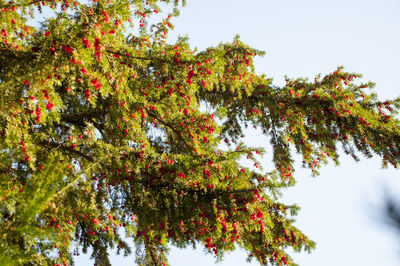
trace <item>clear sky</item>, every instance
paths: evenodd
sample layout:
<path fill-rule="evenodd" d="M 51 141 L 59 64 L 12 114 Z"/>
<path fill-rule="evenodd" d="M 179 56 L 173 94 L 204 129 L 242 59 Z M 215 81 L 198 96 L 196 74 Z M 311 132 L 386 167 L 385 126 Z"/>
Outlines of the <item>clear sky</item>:
<path fill-rule="evenodd" d="M 312 78 L 319 73 L 325 74 L 333 71 L 342 64 L 347 71 L 362 73 L 365 81 L 370 80 L 377 84 L 375 90 L 382 99 L 400 96 L 400 14 L 400 0 L 337 0 L 333 1 L 309 0 L 187 0 L 187 6 L 182 9 L 180 17 L 175 19 L 175 30 L 171 33 L 170 40 L 174 40 L 177 35 L 189 35 L 192 46 L 201 49 L 231 40 L 238 33 L 244 42 L 258 49 L 266 51 L 266 56 L 256 59 L 256 71 L 274 78 L 276 85 L 282 85 L 285 75 L 295 78 L 300 76 Z M 312 239 L 317 242 L 317 248 L 310 254 L 293 254 L 294 258 L 300 266 L 335 266 L 339 265 L 374 266 L 391 266 L 400 265 L 400 238 L 383 224 L 379 207 L 384 196 L 383 187 L 388 187 L 394 194 L 400 192 L 400 172 L 393 169 L 381 170 L 379 158 L 362 161 L 358 163 L 343 155 L 340 167 L 327 166 L 321 170 L 321 175 L 315 178 L 310 176 L 310 172 L 297 167 L 295 174 L 299 183 L 284 193 L 284 200 L 289 203 L 297 203 L 301 208 L 296 224 Z M 201 246 L 198 251 L 172 249 L 169 258 L 170 263 L 175 266 L 198 265 L 214 265 L 213 256 L 205 256 Z M 221 266 L 257 265 L 256 263 L 246 264 L 246 253 L 239 251 L 226 256 Z M 247 139 L 248 143 L 258 147 L 263 142 L 267 147 L 268 141 L 261 137 L 259 132 L 249 132 Z M 113 257 L 112 261 L 113 265 L 134 265 L 134 258 L 125 258 Z M 93 265 L 86 255 L 76 259 L 76 265 Z M 270 169 L 270 157 L 266 156 L 263 160 L 264 168 Z"/>

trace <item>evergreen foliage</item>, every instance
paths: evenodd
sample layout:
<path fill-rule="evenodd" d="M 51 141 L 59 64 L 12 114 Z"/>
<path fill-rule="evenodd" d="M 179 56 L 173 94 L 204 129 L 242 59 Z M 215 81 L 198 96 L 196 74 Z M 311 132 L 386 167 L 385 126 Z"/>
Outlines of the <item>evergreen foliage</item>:
<path fill-rule="evenodd" d="M 281 189 L 295 184 L 293 173 L 293 152 L 303 157 L 303 165 L 318 175 L 318 168 L 330 160 L 338 164 L 338 148 L 342 147 L 345 152 L 357 160 L 359 156 L 380 155 L 384 166 L 391 164 L 397 168 L 400 158 L 400 138 L 399 121 L 394 117 L 399 109 L 400 100 L 379 101 L 369 90 L 374 84 L 354 81 L 361 75 L 345 72 L 341 67 L 328 75 L 309 81 L 302 79 L 288 80 L 283 87 L 274 86 L 266 76 L 254 74 L 253 58 L 263 53 L 246 45 L 237 37 L 230 43 L 223 43 L 202 51 L 193 50 L 185 37 L 172 44 L 165 42 L 168 32 L 172 28 L 171 19 L 179 14 L 182 1 L 158 0 L 112 0 L 74 1 L 0 0 L 0 222 L 0 265 L 73 264 L 73 256 L 91 250 L 96 265 L 109 265 L 108 250 L 113 247 L 126 254 L 132 253 L 125 236 L 135 241 L 136 262 L 141 265 L 165 265 L 168 246 L 202 246 L 218 259 L 239 246 L 261 264 L 295 265 L 285 250 L 291 246 L 295 251 L 312 250 L 315 244 L 293 225 L 298 206 L 285 206 L 279 199 Z M 247 125 L 259 128 L 270 138 L 273 151 L 274 171 L 260 170 L 257 155 L 264 154 L 262 148 L 248 147 L 240 140 Z M 29 26 L 40 10 L 50 6 L 55 12 L 38 27 Z M 244 157 L 253 162 L 254 168 L 243 167 L 239 161 Z M 150 25 L 149 17 L 161 17 L 159 24 Z M 166 16 L 163 10 L 172 10 Z"/>

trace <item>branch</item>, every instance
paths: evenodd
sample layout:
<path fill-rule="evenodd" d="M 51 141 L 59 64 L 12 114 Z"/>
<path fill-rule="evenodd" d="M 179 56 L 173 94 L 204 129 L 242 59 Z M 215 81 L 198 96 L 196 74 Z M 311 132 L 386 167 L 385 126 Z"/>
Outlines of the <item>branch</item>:
<path fill-rule="evenodd" d="M 99 110 L 97 109 L 92 111 L 86 112 L 81 112 L 65 114 L 61 114 L 62 121 L 63 120 L 67 122 L 72 122 L 70 123 L 81 121 L 81 120 L 86 118 L 88 119 L 96 117 L 100 115 L 103 115 L 107 113 L 105 110 Z"/>
<path fill-rule="evenodd" d="M 0 8 L 11 8 L 15 6 L 18 7 L 24 7 L 35 4 L 42 2 L 42 0 L 36 0 L 29 2 L 25 4 L 16 5 L 12 3 L 7 4 L 5 5 L 1 5 Z"/>
<path fill-rule="evenodd" d="M 154 246 L 147 241 L 145 243 L 145 247 L 148 251 L 150 255 L 153 262 L 153 265 L 160 265 L 159 260 L 156 258 L 158 257 L 155 251 L 155 250 Z"/>
<path fill-rule="evenodd" d="M 149 58 L 143 57 L 133 56 L 129 55 L 128 57 L 136 59 L 144 60 L 148 60 L 151 61 L 152 59 L 153 58 Z M 109 50 L 106 50 L 106 52 L 117 55 L 122 56 L 127 56 L 127 55 L 122 53 Z"/>
<path fill-rule="evenodd" d="M 94 127 L 98 130 L 101 135 L 103 140 L 105 140 L 104 135 L 103 128 L 104 130 L 104 125 L 99 124 L 92 119 L 90 121 L 93 123 Z"/>
<path fill-rule="evenodd" d="M 9 47 L 0 47 L 0 63 L 0 67 L 4 69 L 10 69 L 14 67 L 14 69 L 16 64 L 15 61 L 20 60 L 26 60 L 30 63 L 36 59 L 37 59 L 36 55 L 34 53 L 23 51 L 18 51 L 14 49 L 10 49 Z"/>
<path fill-rule="evenodd" d="M 85 154 L 77 150 L 72 149 L 61 144 L 49 141 L 43 141 L 39 144 L 49 147 L 59 149 L 69 152 L 73 154 L 80 155 L 78 156 L 82 157 L 91 162 L 93 162 L 95 161 L 93 157 Z"/>
<path fill-rule="evenodd" d="M 81 171 L 81 173 L 77 174 L 77 176 L 76 178 L 61 189 L 51 197 L 49 198 L 48 202 L 52 201 L 55 197 L 56 198 L 62 194 L 75 184 L 76 184 L 79 179 L 81 178 L 83 173 L 94 166 L 95 165 L 90 165 L 85 171 Z"/>
<path fill-rule="evenodd" d="M 181 135 L 179 134 L 180 132 L 178 131 L 173 127 L 169 124 L 165 122 L 154 114 L 149 111 L 149 110 L 145 108 L 149 115 L 150 116 L 158 121 L 165 126 L 172 130 L 176 135 L 179 139 L 183 141 L 185 145 L 189 148 L 191 147 Z"/>
<path fill-rule="evenodd" d="M 135 59 L 146 60 L 151 61 L 157 59 L 156 57 L 151 58 L 135 56 L 125 54 L 120 52 L 116 52 L 111 50 L 105 50 L 106 52 L 117 55 L 131 58 Z M 161 60 L 162 62 L 175 63 L 173 60 L 168 60 L 164 58 L 162 59 L 158 59 Z M 193 63 L 193 62 L 185 60 L 180 60 L 180 63 L 189 64 Z"/>

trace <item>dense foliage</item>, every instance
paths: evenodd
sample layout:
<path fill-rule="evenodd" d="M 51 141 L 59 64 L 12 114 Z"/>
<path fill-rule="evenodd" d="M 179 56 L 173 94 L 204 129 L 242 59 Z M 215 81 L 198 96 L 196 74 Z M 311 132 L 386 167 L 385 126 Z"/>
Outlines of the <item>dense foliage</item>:
<path fill-rule="evenodd" d="M 168 246 L 202 246 L 218 258 L 240 246 L 261 264 L 290 265 L 295 264 L 285 251 L 288 246 L 297 251 L 310 251 L 315 245 L 293 225 L 297 206 L 287 206 L 279 201 L 280 190 L 296 183 L 293 174 L 293 152 L 303 157 L 303 165 L 316 174 L 319 167 L 330 159 L 338 164 L 338 146 L 357 160 L 358 155 L 370 157 L 375 154 L 381 157 L 384 165 L 391 164 L 397 168 L 400 158 L 399 120 L 394 119 L 400 100 L 380 101 L 368 89 L 374 84 L 355 82 L 361 75 L 346 72 L 341 68 L 311 82 L 303 79 L 289 80 L 283 88 L 272 85 L 271 79 L 254 73 L 253 58 L 263 53 L 246 45 L 238 39 L 199 52 L 189 47 L 188 40 L 183 37 L 171 45 L 165 41 L 172 25 L 170 20 L 179 13 L 181 1 L 159 0 L 28 1 L 24 0 L 0 1 L 0 222 L 0 265 L 72 264 L 74 255 L 91 250 L 96 265 L 109 265 L 108 252 L 112 247 L 126 254 L 132 253 L 126 239 L 134 239 L 136 251 L 136 262 L 141 265 L 165 265 Z M 246 146 L 241 140 L 246 126 L 260 128 L 272 143 L 274 170 L 270 172 L 260 169 L 258 160 L 263 153 L 263 148 Z M 38 26 L 32 26 L 43 8 L 53 8 L 53 13 Z M 253 167 L 241 166 L 242 160 L 251 160 Z"/>

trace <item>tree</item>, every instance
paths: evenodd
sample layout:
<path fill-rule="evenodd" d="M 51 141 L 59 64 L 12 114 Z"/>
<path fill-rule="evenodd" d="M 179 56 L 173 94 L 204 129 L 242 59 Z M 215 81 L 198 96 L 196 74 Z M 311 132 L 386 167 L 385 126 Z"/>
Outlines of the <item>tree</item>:
<path fill-rule="evenodd" d="M 1 96 L 0 113 L 1 227 L 0 260 L 3 265 L 28 264 L 70 264 L 74 255 L 90 250 L 97 265 L 109 265 L 107 249 L 115 247 L 126 254 L 132 253 L 123 235 L 134 239 L 137 263 L 143 265 L 161 265 L 167 263 L 166 256 L 169 244 L 181 247 L 201 245 L 218 259 L 237 247 L 243 248 L 261 264 L 290 265 L 294 263 L 284 250 L 291 246 L 296 251 L 310 251 L 315 244 L 293 225 L 298 206 L 286 206 L 278 200 L 282 188 L 294 185 L 292 152 L 298 152 L 303 158 L 303 165 L 318 175 L 318 168 L 330 160 L 338 164 L 337 146 L 341 144 L 345 152 L 357 160 L 359 154 L 369 157 L 376 154 L 382 157 L 383 165 L 398 165 L 400 157 L 399 121 L 395 118 L 400 100 L 379 101 L 374 93 L 367 92 L 374 84 L 355 82 L 361 75 L 346 72 L 341 68 L 312 82 L 302 79 L 288 80 L 283 87 L 274 86 L 271 79 L 254 73 L 253 58 L 263 53 L 246 45 L 237 37 L 233 41 L 198 52 L 189 47 L 187 39 L 182 38 L 172 45 L 164 41 L 172 25 L 170 20 L 179 14 L 180 1 L 137 0 L 125 1 L 7 1 L 0 2 L 0 84 Z M 247 147 L 241 140 L 246 126 L 260 127 L 270 139 L 273 150 L 274 171 L 260 169 L 258 160 L 264 151 L 258 147 Z M 57 11 L 39 27 L 30 27 L 28 17 L 47 5 Z M 149 26 L 149 19 L 163 10 L 172 10 L 158 23 Z M 253 167 L 242 167 L 240 159 L 252 160 Z"/>

